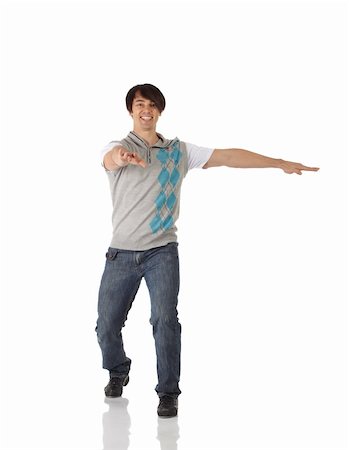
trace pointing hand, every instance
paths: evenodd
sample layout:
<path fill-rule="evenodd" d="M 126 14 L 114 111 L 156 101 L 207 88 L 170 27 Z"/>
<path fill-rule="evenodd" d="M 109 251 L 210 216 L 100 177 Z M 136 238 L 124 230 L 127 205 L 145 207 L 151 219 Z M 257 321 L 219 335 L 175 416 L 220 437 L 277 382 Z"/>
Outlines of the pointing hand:
<path fill-rule="evenodd" d="M 302 164 L 283 160 L 281 160 L 280 167 L 285 173 L 290 174 L 295 173 L 299 175 L 302 175 L 302 171 L 317 171 L 320 169 L 316 167 L 309 167 Z"/>
<path fill-rule="evenodd" d="M 114 149 L 113 160 L 119 167 L 123 167 L 129 165 L 127 164 L 138 165 L 144 168 L 148 165 L 147 164 L 136 152 L 131 152 L 126 149 L 127 148 L 121 147 L 117 147 L 119 148 Z"/>

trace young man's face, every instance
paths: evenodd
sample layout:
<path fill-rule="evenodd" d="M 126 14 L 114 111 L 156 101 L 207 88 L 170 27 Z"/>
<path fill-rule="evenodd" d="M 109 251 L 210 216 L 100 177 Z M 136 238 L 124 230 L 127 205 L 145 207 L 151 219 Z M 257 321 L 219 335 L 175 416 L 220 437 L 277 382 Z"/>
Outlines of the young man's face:
<path fill-rule="evenodd" d="M 134 131 L 151 131 L 156 129 L 156 124 L 160 115 L 160 111 L 158 109 L 155 105 L 153 101 L 145 98 L 138 92 L 137 92 L 133 101 L 132 106 L 132 113 L 130 113 L 133 119 L 134 123 Z"/>

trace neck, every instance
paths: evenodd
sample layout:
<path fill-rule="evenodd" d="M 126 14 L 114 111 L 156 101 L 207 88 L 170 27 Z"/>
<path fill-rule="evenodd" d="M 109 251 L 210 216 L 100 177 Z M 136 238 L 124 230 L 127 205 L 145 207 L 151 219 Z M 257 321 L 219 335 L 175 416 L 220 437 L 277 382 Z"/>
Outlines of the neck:
<path fill-rule="evenodd" d="M 154 145 L 159 139 L 159 137 L 157 135 L 155 130 L 139 130 L 134 128 L 133 131 L 146 142 L 147 142 L 148 145 Z"/>

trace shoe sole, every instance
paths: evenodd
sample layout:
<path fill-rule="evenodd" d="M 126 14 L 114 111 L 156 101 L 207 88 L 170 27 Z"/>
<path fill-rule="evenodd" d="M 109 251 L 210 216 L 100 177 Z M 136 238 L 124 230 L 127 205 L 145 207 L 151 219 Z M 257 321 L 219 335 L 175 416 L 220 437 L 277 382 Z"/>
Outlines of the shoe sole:
<path fill-rule="evenodd" d="M 178 413 L 177 411 L 174 415 L 163 415 L 158 413 L 158 417 L 161 418 L 165 418 L 163 419 L 177 417 Z"/>

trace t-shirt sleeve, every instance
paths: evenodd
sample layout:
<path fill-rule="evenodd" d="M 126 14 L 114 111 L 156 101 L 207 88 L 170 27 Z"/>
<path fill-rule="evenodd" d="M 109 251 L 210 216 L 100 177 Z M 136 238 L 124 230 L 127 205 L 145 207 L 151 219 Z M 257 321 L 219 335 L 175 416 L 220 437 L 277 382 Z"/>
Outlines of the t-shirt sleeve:
<path fill-rule="evenodd" d="M 101 150 L 100 155 L 101 159 L 101 163 L 102 167 L 103 167 L 107 170 L 104 166 L 103 162 L 104 158 L 105 155 L 117 145 L 123 145 L 118 141 L 111 141 Z"/>
<path fill-rule="evenodd" d="M 198 146 L 190 143 L 185 143 L 186 147 L 188 156 L 188 170 L 190 170 L 196 168 L 202 168 L 209 159 L 213 153 L 214 149 L 205 147 Z"/>

